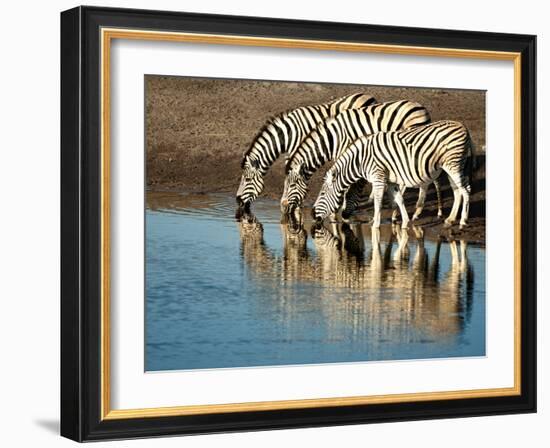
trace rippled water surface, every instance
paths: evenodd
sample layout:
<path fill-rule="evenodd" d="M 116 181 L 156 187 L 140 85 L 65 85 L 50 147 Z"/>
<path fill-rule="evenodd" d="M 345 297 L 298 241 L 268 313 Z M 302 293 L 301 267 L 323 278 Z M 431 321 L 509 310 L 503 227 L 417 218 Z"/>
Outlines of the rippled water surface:
<path fill-rule="evenodd" d="M 234 220 L 235 205 L 233 196 L 149 192 L 147 196 L 146 225 L 146 370 L 194 369 L 431 358 L 485 355 L 485 249 L 464 242 L 430 239 L 419 229 L 402 230 L 386 224 L 374 234 L 366 224 L 328 225 L 312 233 L 307 222 L 303 227 L 282 225 L 277 201 L 260 200 L 253 205 L 254 213 L 239 223 Z"/>

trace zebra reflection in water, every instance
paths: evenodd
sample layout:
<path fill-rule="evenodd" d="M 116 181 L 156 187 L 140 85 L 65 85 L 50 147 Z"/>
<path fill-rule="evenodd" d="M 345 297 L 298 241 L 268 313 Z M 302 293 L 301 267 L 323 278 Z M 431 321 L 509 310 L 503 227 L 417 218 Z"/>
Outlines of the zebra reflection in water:
<path fill-rule="evenodd" d="M 241 237 L 241 254 L 247 270 L 255 281 L 276 284 L 279 290 L 278 301 L 272 305 L 288 328 L 292 328 L 292 319 L 306 307 L 314 307 L 319 317 L 319 325 L 324 325 L 332 338 L 349 338 L 375 341 L 383 345 L 384 340 L 401 343 L 439 340 L 458 337 L 470 320 L 473 294 L 473 271 L 468 262 L 466 242 L 452 240 L 445 243 L 441 238 L 430 243 L 427 251 L 422 229 L 413 227 L 412 231 L 398 227 L 374 229 L 357 224 L 333 224 L 329 227 L 314 225 L 308 233 L 301 221 L 280 225 L 283 242 L 282 254 L 269 248 L 264 239 L 264 228 L 256 217 L 250 214 L 238 223 Z M 312 300 L 295 303 L 298 288 L 314 285 Z M 441 259 L 441 249 L 448 245 L 448 262 Z M 369 235 L 363 235 L 363 229 L 368 229 Z M 313 242 L 308 248 L 308 236 Z"/>

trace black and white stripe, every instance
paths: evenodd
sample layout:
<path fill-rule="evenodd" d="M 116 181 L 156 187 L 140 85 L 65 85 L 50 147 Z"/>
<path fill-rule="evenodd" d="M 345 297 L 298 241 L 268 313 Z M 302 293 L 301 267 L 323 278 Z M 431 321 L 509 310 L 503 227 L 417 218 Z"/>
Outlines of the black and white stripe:
<path fill-rule="evenodd" d="M 313 129 L 321 122 L 330 117 L 336 115 L 344 110 L 365 107 L 375 103 L 375 99 L 371 96 L 363 93 L 355 93 L 337 99 L 327 103 L 318 105 L 301 107 L 281 114 L 269 120 L 255 137 L 250 147 L 243 156 L 241 167 L 243 171 L 240 184 L 237 193 L 237 201 L 241 207 L 248 207 L 262 191 L 264 186 L 264 176 L 271 166 L 281 154 L 294 150 L 309 133 Z"/>
<path fill-rule="evenodd" d="M 426 108 L 420 104 L 412 101 L 403 100 L 372 105 L 361 109 L 343 111 L 334 118 L 330 118 L 316 127 L 295 150 L 290 152 L 286 165 L 286 176 L 283 196 L 281 200 L 281 207 L 284 212 L 301 206 L 307 193 L 307 182 L 316 171 L 327 162 L 334 160 L 357 138 L 379 132 L 395 131 L 424 125 L 430 122 L 430 115 Z M 365 182 L 360 181 L 349 188 L 346 195 L 344 217 L 357 208 Z M 421 190 L 419 200 L 425 197 L 425 191 Z M 420 213 L 421 207 L 413 218 L 416 219 Z M 439 197 L 439 187 L 435 181 L 436 189 Z M 441 204 L 438 210 L 441 214 Z"/>
<path fill-rule="evenodd" d="M 380 227 L 380 210 L 384 191 L 388 185 L 403 218 L 402 224 L 405 228 L 408 223 L 408 216 L 398 187 L 419 188 L 428 185 L 438 178 L 442 170 L 447 173 L 454 195 L 453 207 L 445 223 L 449 225 L 454 223 L 462 200 L 463 202 L 460 223 L 461 227 L 466 225 L 468 217 L 471 172 L 473 159 L 471 138 L 468 131 L 461 123 L 450 121 L 441 121 L 405 131 L 382 132 L 359 138 L 343 151 L 327 174 L 313 210 L 316 220 L 322 220 L 339 208 L 349 187 L 361 179 L 372 183 L 374 202 L 374 227 Z M 464 173 L 469 165 L 470 175 Z"/>

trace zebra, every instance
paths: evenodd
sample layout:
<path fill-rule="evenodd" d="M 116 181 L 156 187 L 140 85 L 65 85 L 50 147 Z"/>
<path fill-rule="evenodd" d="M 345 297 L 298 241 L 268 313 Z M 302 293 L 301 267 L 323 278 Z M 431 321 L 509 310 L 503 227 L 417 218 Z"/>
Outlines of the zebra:
<path fill-rule="evenodd" d="M 283 213 L 290 214 L 301 205 L 307 193 L 307 182 L 320 167 L 329 161 L 334 160 L 354 141 L 361 136 L 379 132 L 406 129 L 424 125 L 431 121 L 429 112 L 421 104 L 406 100 L 402 100 L 372 105 L 362 109 L 348 110 L 342 112 L 335 117 L 327 120 L 314 129 L 295 150 L 290 153 L 285 166 L 286 173 L 283 196 L 281 200 L 281 209 Z M 361 180 L 350 188 L 345 198 L 345 208 L 342 215 L 345 220 L 357 207 L 361 199 L 360 194 L 365 184 L 365 180 Z M 416 220 L 422 211 L 426 194 L 427 185 L 421 187 L 413 220 Z M 438 216 L 442 217 L 442 211 L 440 191 L 438 180 L 434 180 L 438 203 Z M 397 210 L 395 210 L 391 221 L 396 221 Z"/>
<path fill-rule="evenodd" d="M 237 217 L 241 214 L 249 211 L 250 205 L 262 191 L 264 186 L 264 176 L 272 165 L 281 154 L 292 150 L 297 147 L 309 132 L 325 119 L 347 109 L 360 108 L 376 103 L 375 99 L 370 95 L 358 92 L 345 96 L 324 104 L 300 107 L 283 113 L 268 120 L 254 139 L 251 145 L 244 155 L 241 164 L 242 174 L 236 197 L 238 206 Z"/>
<path fill-rule="evenodd" d="M 455 222 L 459 207 L 463 200 L 460 228 L 466 227 L 468 217 L 470 188 L 473 166 L 473 147 L 469 132 L 461 123 L 450 121 L 440 121 L 405 131 L 382 132 L 359 138 L 346 149 L 327 173 L 323 185 L 312 210 L 313 216 L 319 222 L 338 209 L 348 188 L 362 178 L 373 184 L 374 210 L 373 227 L 379 227 L 381 203 L 386 184 L 390 183 L 390 192 L 401 213 L 403 229 L 408 226 L 408 217 L 398 185 L 408 187 L 422 187 L 434 181 L 443 170 L 447 173 L 454 195 L 453 207 L 444 225 L 449 227 Z M 469 165 L 469 176 L 465 176 L 466 165 Z"/>

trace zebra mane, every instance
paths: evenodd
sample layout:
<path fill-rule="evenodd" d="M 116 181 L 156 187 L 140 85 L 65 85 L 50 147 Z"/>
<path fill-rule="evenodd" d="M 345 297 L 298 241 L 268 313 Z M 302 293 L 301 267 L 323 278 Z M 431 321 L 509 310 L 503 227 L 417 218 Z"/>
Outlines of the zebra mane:
<path fill-rule="evenodd" d="M 291 167 L 293 163 L 298 157 L 300 153 L 297 149 L 295 151 L 290 154 L 292 155 L 288 155 L 285 160 L 285 175 L 289 174 Z M 315 128 L 308 134 L 304 140 L 305 141 L 313 134 L 318 131 L 316 130 L 323 124 L 320 124 Z M 333 118 L 329 116 L 328 120 L 333 120 Z"/>
<path fill-rule="evenodd" d="M 286 158 L 285 165 L 285 174 L 289 174 L 291 167 L 295 160 L 300 158 L 303 156 L 303 152 L 299 150 L 303 147 L 304 143 L 313 138 L 322 137 L 324 132 L 329 132 L 329 128 L 335 125 L 338 125 L 339 121 L 338 117 L 346 113 L 352 113 L 357 111 L 361 109 L 347 109 L 334 116 L 328 116 L 325 120 L 318 123 L 316 127 L 311 130 L 308 134 L 303 140 L 301 144 Z M 310 175 L 312 174 L 310 171 Z"/>
<path fill-rule="evenodd" d="M 316 109 L 329 107 L 333 104 L 355 94 L 359 94 L 359 92 L 354 93 L 335 98 L 327 102 L 321 104 L 301 106 L 296 108 L 289 108 L 278 114 L 273 116 L 270 116 L 261 128 L 255 135 L 248 149 L 244 152 L 241 163 L 241 169 L 244 168 L 246 161 L 252 150 L 257 139 L 272 125 L 276 125 L 278 121 L 282 121 L 288 118 L 288 116 L 301 110 L 309 108 L 314 108 Z M 362 107 L 376 103 L 376 99 L 372 98 L 365 104 Z"/>
<path fill-rule="evenodd" d="M 260 129 L 254 136 L 247 150 L 244 152 L 241 163 L 241 168 L 242 170 L 245 166 L 246 161 L 253 148 L 255 143 L 260 136 L 272 125 L 277 125 L 277 123 L 286 118 L 287 118 L 290 113 L 297 109 L 288 109 L 281 113 L 269 117 L 264 124 Z"/>

